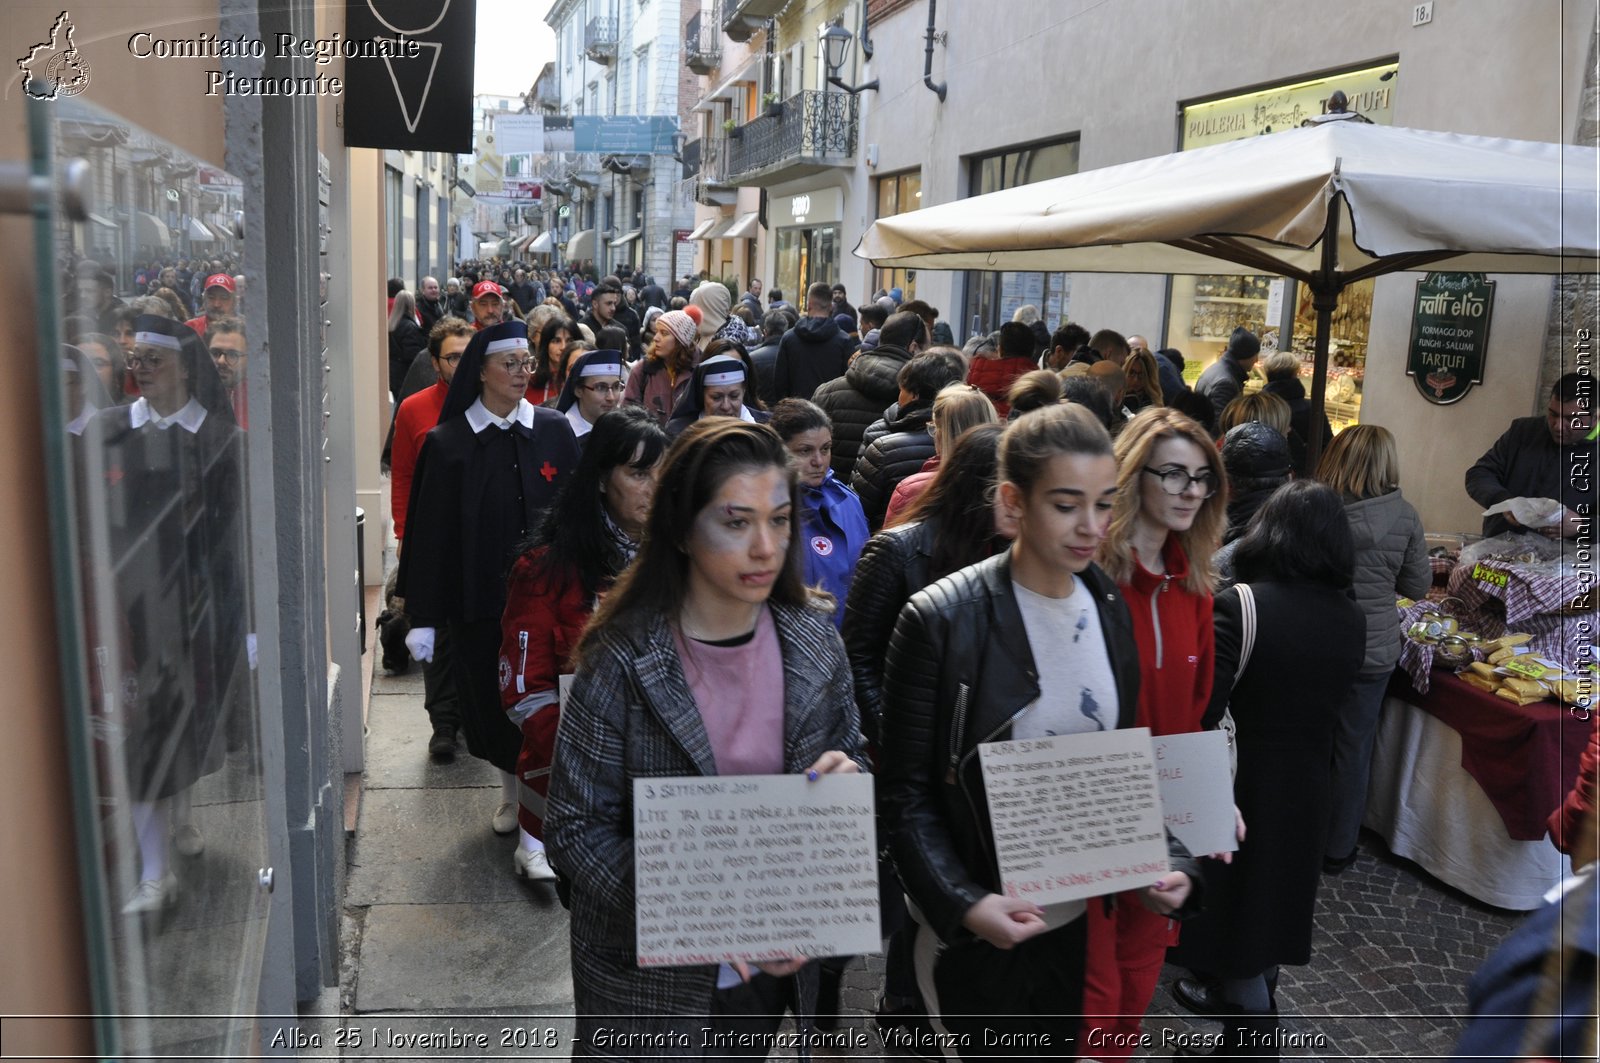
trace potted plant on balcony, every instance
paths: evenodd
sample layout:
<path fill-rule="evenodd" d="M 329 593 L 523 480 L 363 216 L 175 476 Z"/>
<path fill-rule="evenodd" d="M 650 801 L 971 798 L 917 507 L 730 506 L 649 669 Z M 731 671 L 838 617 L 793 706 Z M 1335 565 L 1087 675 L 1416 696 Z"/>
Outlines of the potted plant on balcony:
<path fill-rule="evenodd" d="M 732 117 L 724 121 L 722 127 L 729 138 L 734 140 L 738 140 L 742 138 L 742 129 Z"/>
<path fill-rule="evenodd" d="M 768 92 L 763 94 L 762 101 L 767 115 L 775 118 L 781 116 L 783 112 L 783 104 L 780 100 L 776 92 Z"/>

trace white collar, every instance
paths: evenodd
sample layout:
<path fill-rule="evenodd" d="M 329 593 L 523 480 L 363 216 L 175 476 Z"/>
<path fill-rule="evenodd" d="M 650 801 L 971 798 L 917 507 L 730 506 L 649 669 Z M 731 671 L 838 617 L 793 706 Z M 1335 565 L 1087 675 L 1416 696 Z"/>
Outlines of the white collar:
<path fill-rule="evenodd" d="M 136 429 L 143 427 L 146 423 L 153 423 L 159 429 L 164 430 L 176 423 L 192 434 L 197 434 L 206 418 L 208 412 L 192 395 L 188 402 L 173 415 L 164 418 L 154 413 L 145 397 L 141 396 L 130 407 L 130 422 L 132 427 Z"/>
<path fill-rule="evenodd" d="M 750 423 L 754 423 L 755 419 L 747 406 L 741 405 L 740 412 L 740 420 Z"/>
<path fill-rule="evenodd" d="M 566 411 L 565 415 L 572 427 L 575 437 L 581 437 L 592 431 L 593 425 L 585 419 L 580 412 L 579 407 L 576 402 Z"/>
<path fill-rule="evenodd" d="M 499 418 L 488 411 L 480 396 L 464 414 L 474 434 L 478 434 L 491 425 L 495 425 L 504 428 L 510 428 L 514 421 L 530 429 L 533 425 L 535 419 L 534 408 L 526 399 L 521 399 L 510 417 Z"/>
<path fill-rule="evenodd" d="M 70 434 L 80 437 L 86 429 L 87 425 L 97 411 L 93 404 L 86 402 L 81 412 L 65 426 Z"/>

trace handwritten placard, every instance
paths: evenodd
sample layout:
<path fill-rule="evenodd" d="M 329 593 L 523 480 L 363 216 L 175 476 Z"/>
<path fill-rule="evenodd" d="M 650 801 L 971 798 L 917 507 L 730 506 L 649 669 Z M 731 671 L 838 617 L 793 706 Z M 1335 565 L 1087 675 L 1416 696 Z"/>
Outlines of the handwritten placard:
<path fill-rule="evenodd" d="M 638 965 L 669 966 L 875 953 L 881 946 L 873 782 L 866 774 L 826 775 L 813 782 L 799 775 L 635 779 L 634 784 L 634 846 Z"/>
<path fill-rule="evenodd" d="M 979 750 L 1004 892 L 1045 904 L 1081 899 L 1149 885 L 1169 868 L 1150 732 L 1146 727 L 1095 733 L 981 744 Z"/>
<path fill-rule="evenodd" d="M 1153 741 L 1165 827 L 1196 856 L 1237 850 L 1232 782 L 1225 731 L 1212 730 L 1157 737 Z"/>

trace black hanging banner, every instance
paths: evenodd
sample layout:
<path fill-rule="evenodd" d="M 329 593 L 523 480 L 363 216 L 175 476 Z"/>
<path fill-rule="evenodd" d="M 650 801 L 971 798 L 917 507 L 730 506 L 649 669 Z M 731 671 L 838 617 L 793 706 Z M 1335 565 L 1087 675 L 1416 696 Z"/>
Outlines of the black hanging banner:
<path fill-rule="evenodd" d="M 361 44 L 362 58 L 346 58 L 344 120 L 345 146 L 464 153 L 473 150 L 473 97 L 476 0 L 346 0 L 346 39 Z"/>

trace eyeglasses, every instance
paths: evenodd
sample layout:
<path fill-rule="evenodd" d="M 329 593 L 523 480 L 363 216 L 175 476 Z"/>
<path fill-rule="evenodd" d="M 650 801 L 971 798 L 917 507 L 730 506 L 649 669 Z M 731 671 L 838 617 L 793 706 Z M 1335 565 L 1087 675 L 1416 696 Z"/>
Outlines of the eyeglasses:
<path fill-rule="evenodd" d="M 613 384 L 598 384 L 580 385 L 599 395 L 619 395 L 623 393 L 625 387 L 620 383 Z"/>
<path fill-rule="evenodd" d="M 213 359 L 222 358 L 231 364 L 237 363 L 244 357 L 244 352 L 225 348 L 216 348 L 214 347 L 209 349 Z"/>
<path fill-rule="evenodd" d="M 158 353 L 151 353 L 142 355 L 135 353 L 125 355 L 124 362 L 127 368 L 131 370 L 137 370 L 141 368 L 148 368 L 153 371 L 158 370 L 168 361 L 171 356 Z"/>
<path fill-rule="evenodd" d="M 518 360 L 504 360 L 495 362 L 510 375 L 516 375 L 520 373 L 532 373 L 535 362 L 531 359 L 520 359 Z"/>
<path fill-rule="evenodd" d="M 1175 496 L 1184 494 L 1192 483 L 1199 485 L 1203 491 L 1202 499 L 1216 495 L 1219 485 L 1210 471 L 1203 472 L 1198 475 L 1191 475 L 1182 468 L 1161 469 L 1145 466 L 1143 471 L 1157 476 L 1165 493 Z"/>
<path fill-rule="evenodd" d="M 451 368 L 457 367 L 463 356 L 462 352 L 446 356 L 435 356 L 436 359 Z"/>

